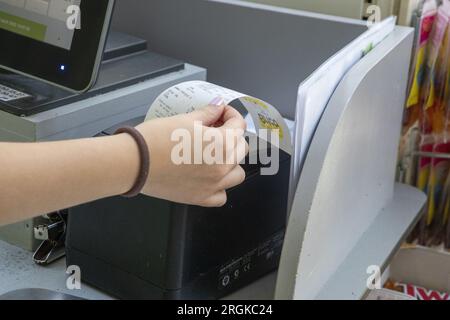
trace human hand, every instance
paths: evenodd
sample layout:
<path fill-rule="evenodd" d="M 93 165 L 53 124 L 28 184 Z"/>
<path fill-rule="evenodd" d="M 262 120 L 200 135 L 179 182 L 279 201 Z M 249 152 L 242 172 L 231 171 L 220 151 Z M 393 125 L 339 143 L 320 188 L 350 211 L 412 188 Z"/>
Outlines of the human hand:
<path fill-rule="evenodd" d="M 241 184 L 245 179 L 245 172 L 239 164 L 246 156 L 248 152 L 248 146 L 244 136 L 246 125 L 245 121 L 238 111 L 229 106 L 210 106 L 192 113 L 168 118 L 155 119 L 142 124 L 137 127 L 146 140 L 150 151 L 150 172 L 148 180 L 143 190 L 143 194 L 175 202 L 208 207 L 219 207 L 225 205 L 227 200 L 226 190 Z M 180 129 L 189 134 L 191 138 L 190 150 L 183 150 L 183 152 L 190 152 L 193 161 L 195 153 L 203 153 L 211 142 L 204 142 L 205 138 L 200 142 L 201 150 L 195 150 L 195 143 L 194 138 L 199 138 L 197 134 L 200 125 L 203 134 L 200 139 L 206 137 L 223 137 L 220 139 L 216 139 L 214 144 L 216 153 L 222 153 L 223 162 L 217 163 L 207 163 L 203 161 L 197 164 L 178 164 L 174 161 L 173 150 L 180 143 L 172 138 L 174 132 Z"/>

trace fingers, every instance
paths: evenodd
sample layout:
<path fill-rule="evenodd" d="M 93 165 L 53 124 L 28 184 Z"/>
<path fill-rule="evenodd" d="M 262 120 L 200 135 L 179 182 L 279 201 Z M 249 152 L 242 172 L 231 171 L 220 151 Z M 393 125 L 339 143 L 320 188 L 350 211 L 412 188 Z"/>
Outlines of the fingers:
<path fill-rule="evenodd" d="M 244 119 L 240 113 L 237 110 L 230 106 L 225 106 L 225 108 L 223 112 L 223 116 L 221 120 L 223 122 L 222 129 L 230 129 L 234 130 L 238 129 L 243 131 L 245 132 L 247 125 Z"/>
<path fill-rule="evenodd" d="M 235 141 L 226 141 L 226 163 L 232 165 L 237 165 L 241 163 L 245 158 L 247 155 L 249 151 L 249 146 L 247 142 L 243 136 L 237 138 L 237 143 L 235 138 Z"/>
<path fill-rule="evenodd" d="M 223 123 L 221 129 L 224 134 L 226 138 L 225 144 L 225 148 L 228 152 L 232 158 L 227 158 L 227 163 L 234 163 L 238 164 L 245 158 L 248 153 L 249 148 L 244 136 L 247 125 L 244 119 L 240 113 L 235 109 L 226 105 L 222 119 Z"/>
<path fill-rule="evenodd" d="M 218 187 L 219 190 L 227 190 L 235 187 L 241 184 L 245 181 L 246 175 L 245 171 L 241 166 L 237 166 L 219 182 Z"/>
<path fill-rule="evenodd" d="M 204 108 L 195 111 L 188 115 L 193 121 L 201 121 L 204 127 L 219 127 L 224 130 L 228 129 L 233 130 L 240 130 L 245 132 L 247 125 L 243 117 L 237 110 L 230 106 L 211 105 Z"/>
<path fill-rule="evenodd" d="M 241 128 L 245 128 L 245 121 L 241 124 L 242 117 L 236 110 L 230 107 L 229 109 L 226 109 L 224 113 L 226 122 L 221 128 L 205 128 L 204 137 L 207 142 L 209 142 L 204 144 L 211 148 L 210 142 L 216 143 L 214 149 L 221 152 L 220 158 L 216 163 L 221 164 L 223 163 L 229 165 L 236 165 L 242 162 L 248 154 L 249 148 L 248 144 L 245 138 L 245 131 Z"/>
<path fill-rule="evenodd" d="M 236 166 L 233 170 L 220 181 L 217 187 L 219 191 L 215 193 L 211 196 L 199 204 L 204 207 L 220 207 L 224 206 L 227 202 L 227 195 L 226 190 L 233 188 L 241 184 L 245 181 L 246 175 L 244 169 L 240 166 Z"/>
<path fill-rule="evenodd" d="M 236 166 L 242 164 L 247 155 L 249 151 L 249 146 L 247 142 L 244 137 L 238 137 L 238 142 L 232 141 L 227 140 L 221 150 L 224 154 L 213 164 L 219 169 L 215 171 L 217 175 L 220 179 L 228 174 L 235 169 Z"/>
<path fill-rule="evenodd" d="M 188 117 L 194 121 L 198 121 L 202 122 L 202 125 L 208 127 L 215 125 L 222 117 L 223 116 L 225 107 L 223 106 L 207 106 L 207 107 L 200 109 L 197 110 L 187 115 Z"/>
<path fill-rule="evenodd" d="M 245 159 L 249 152 L 249 145 L 244 137 L 241 137 L 238 144 L 237 149 L 237 163 L 240 163 Z"/>
<path fill-rule="evenodd" d="M 204 207 L 221 207 L 225 205 L 227 201 L 227 195 L 225 190 L 224 190 L 216 193 L 207 199 L 203 201 L 200 205 Z"/>
<path fill-rule="evenodd" d="M 203 128 L 207 127 L 207 132 L 203 131 L 205 141 L 203 141 L 203 148 L 197 151 L 205 153 L 205 149 L 211 153 L 212 162 L 208 161 L 197 167 L 177 167 L 176 169 L 187 171 L 194 179 L 188 184 L 191 186 L 189 190 L 183 190 L 179 196 L 183 202 L 189 203 L 206 207 L 220 207 L 226 204 L 227 200 L 227 195 L 226 190 L 233 188 L 245 181 L 245 172 L 239 164 L 243 161 L 248 153 L 249 148 L 244 136 L 246 128 L 246 123 L 240 112 L 229 106 L 209 106 L 184 116 L 184 125 L 189 128 L 195 134 L 196 127 L 191 128 L 193 122 L 199 121 L 202 122 Z M 192 195 L 188 195 L 191 191 Z M 210 191 L 205 193 L 206 190 Z"/>

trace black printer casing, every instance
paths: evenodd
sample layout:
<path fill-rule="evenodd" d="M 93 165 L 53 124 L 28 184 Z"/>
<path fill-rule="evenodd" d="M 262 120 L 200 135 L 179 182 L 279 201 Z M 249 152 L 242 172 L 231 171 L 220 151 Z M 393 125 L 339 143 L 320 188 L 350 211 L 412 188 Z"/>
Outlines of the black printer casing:
<path fill-rule="evenodd" d="M 223 208 L 207 208 L 178 204 L 142 195 L 133 199 L 115 197 L 96 201 L 70 209 L 66 244 L 67 264 L 79 266 L 81 270 L 81 280 L 115 297 L 123 299 L 219 299 L 277 269 L 280 259 L 287 217 L 287 201 L 291 156 L 280 150 L 280 168 L 278 174 L 271 176 L 261 175 L 260 165 L 244 165 L 247 175 L 244 184 L 228 191 L 228 202 Z"/>

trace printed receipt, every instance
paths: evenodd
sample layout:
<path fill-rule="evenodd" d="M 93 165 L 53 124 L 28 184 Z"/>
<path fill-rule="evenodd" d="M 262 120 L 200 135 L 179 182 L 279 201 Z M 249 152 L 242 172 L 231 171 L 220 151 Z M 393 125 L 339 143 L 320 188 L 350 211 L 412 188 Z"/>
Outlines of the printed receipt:
<path fill-rule="evenodd" d="M 207 106 L 210 102 L 219 97 L 223 99 L 225 104 L 235 106 L 239 104 L 245 108 L 252 119 L 257 133 L 259 129 L 274 130 L 278 130 L 280 144 L 279 148 L 292 156 L 292 145 L 290 132 L 287 125 L 279 112 L 271 105 L 259 99 L 203 81 L 191 81 L 176 85 L 168 89 L 159 96 L 151 106 L 147 115 L 146 121 L 151 119 L 168 117 L 180 114 L 190 113 L 200 108 Z"/>

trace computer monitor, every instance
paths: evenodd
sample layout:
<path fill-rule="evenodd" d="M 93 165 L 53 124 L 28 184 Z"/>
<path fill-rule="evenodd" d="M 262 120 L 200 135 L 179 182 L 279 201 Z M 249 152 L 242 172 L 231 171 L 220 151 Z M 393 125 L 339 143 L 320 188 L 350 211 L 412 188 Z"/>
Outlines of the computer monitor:
<path fill-rule="evenodd" d="M 114 0 L 0 0 L 0 41 L 2 48 L 0 52 L 0 68 L 39 79 L 66 89 L 77 92 L 87 91 L 95 82 L 97 73 L 100 65 L 108 31 L 114 4 Z"/>

